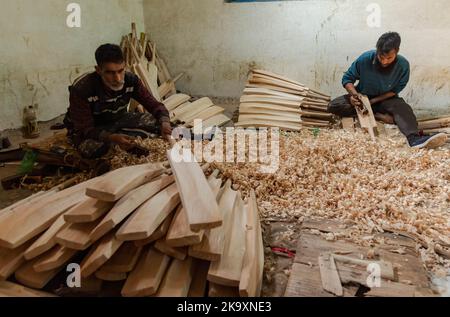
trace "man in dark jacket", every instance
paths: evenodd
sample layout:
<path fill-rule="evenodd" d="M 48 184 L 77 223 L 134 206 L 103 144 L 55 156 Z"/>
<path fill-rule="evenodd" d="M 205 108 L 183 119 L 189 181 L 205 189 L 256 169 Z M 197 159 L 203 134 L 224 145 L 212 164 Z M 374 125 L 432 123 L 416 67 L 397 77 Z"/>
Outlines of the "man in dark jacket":
<path fill-rule="evenodd" d="M 68 137 L 83 157 L 90 159 L 99 157 L 106 154 L 111 144 L 117 144 L 125 150 L 131 150 L 134 146 L 133 138 L 122 132 L 128 129 L 139 129 L 147 132 L 160 134 L 168 140 L 172 132 L 168 112 L 164 105 L 156 100 L 136 75 L 125 71 L 124 57 L 120 47 L 112 44 L 106 44 L 99 47 L 95 54 L 97 64 L 95 72 L 84 75 L 75 81 L 73 85 L 69 87 L 70 95 L 70 105 L 64 121 L 68 131 Z M 131 98 L 138 101 L 149 113 L 131 113 L 126 110 Z"/>
<path fill-rule="evenodd" d="M 407 139 L 410 146 L 416 148 L 434 148 L 443 145 L 448 137 L 442 133 L 431 135 L 420 135 L 416 117 L 411 107 L 398 95 L 406 86 L 409 80 L 410 74 L 409 62 L 402 56 L 398 54 L 400 49 L 401 39 L 399 33 L 390 32 L 382 35 L 377 44 L 377 49 L 366 52 L 357 59 L 343 76 L 342 83 L 348 94 L 335 99 L 329 104 L 328 111 L 342 117 L 355 116 L 356 112 L 355 106 L 359 106 L 361 102 L 358 97 L 358 93 L 367 95 L 369 99 L 376 118 L 388 123 L 395 123 Z M 359 81 L 358 86 L 354 85 L 356 81 Z"/>

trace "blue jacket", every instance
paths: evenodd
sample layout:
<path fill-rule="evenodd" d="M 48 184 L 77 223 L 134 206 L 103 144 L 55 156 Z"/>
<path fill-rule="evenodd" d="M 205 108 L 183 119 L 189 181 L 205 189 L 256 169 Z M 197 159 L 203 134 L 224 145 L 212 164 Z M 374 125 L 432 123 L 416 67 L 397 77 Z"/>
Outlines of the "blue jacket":
<path fill-rule="evenodd" d="M 403 56 L 398 55 L 395 64 L 390 72 L 382 72 L 376 64 L 377 53 L 374 49 L 363 54 L 355 61 L 344 75 L 342 81 L 343 86 L 349 83 L 354 83 L 359 80 L 356 90 L 361 93 L 373 97 L 378 96 L 388 92 L 393 92 L 398 95 L 406 86 L 409 80 L 410 74 L 410 69 L 409 62 Z"/>

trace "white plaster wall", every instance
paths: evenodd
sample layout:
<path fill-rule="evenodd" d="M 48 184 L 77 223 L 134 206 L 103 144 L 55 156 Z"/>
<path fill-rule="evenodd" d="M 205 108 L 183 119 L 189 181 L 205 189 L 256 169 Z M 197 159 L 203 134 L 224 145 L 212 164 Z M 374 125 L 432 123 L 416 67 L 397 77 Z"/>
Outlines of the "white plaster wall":
<path fill-rule="evenodd" d="M 250 66 L 254 65 L 284 74 L 335 96 L 345 93 L 340 83 L 342 74 L 359 54 L 374 47 L 381 33 L 392 30 L 401 33 L 404 41 L 400 52 L 408 58 L 412 66 L 412 77 L 409 85 L 402 95 L 418 110 L 432 110 L 436 112 L 449 111 L 450 101 L 450 19 L 449 14 L 450 4 L 448 0 L 424 1 L 420 0 L 316 0 L 228 4 L 221 0 L 143 0 L 146 30 L 156 42 L 162 56 L 166 59 L 172 73 L 187 72 L 188 76 L 177 84 L 180 89 L 194 95 L 209 95 L 223 97 L 238 97 L 241 92 Z M 381 28 L 368 28 L 366 7 L 373 2 L 379 3 L 382 10 Z"/>
<path fill-rule="evenodd" d="M 138 31 L 144 31 L 142 0 L 76 0 L 72 1 L 58 0 L 0 0 L 0 130 L 21 127 L 23 107 L 31 103 L 34 95 L 34 102 L 39 104 L 38 119 L 44 122 L 66 112 L 68 104 L 68 84 L 81 73 L 92 69 L 95 64 L 94 53 L 98 46 L 106 42 L 119 43 L 122 35 L 130 32 L 132 20 L 137 23 Z M 66 8 L 71 1 L 81 5 L 81 28 L 68 28 L 66 24 L 67 13 Z"/>

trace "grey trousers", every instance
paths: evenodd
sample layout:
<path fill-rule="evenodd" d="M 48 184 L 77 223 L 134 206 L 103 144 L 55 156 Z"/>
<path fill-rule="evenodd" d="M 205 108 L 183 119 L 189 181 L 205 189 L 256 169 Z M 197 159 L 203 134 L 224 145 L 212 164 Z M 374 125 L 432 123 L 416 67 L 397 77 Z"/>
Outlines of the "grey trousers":
<path fill-rule="evenodd" d="M 112 133 L 118 133 L 132 135 L 134 134 L 126 129 L 137 129 L 156 134 L 160 134 L 160 125 L 154 117 L 149 113 L 125 113 L 121 119 L 108 126 L 102 126 L 103 129 Z M 77 146 L 77 150 L 83 158 L 90 159 L 99 158 L 107 153 L 111 145 L 109 143 L 91 139 L 86 139 Z"/>
<path fill-rule="evenodd" d="M 407 104 L 403 98 L 397 97 L 393 97 L 382 102 L 372 105 L 373 112 L 376 113 L 388 114 L 392 116 L 396 125 L 397 125 L 400 131 L 407 137 L 413 134 L 418 134 L 418 126 L 417 119 L 410 105 Z M 341 117 L 352 117 L 357 115 L 355 108 L 350 104 L 350 95 L 344 95 L 331 101 L 328 106 L 328 111 Z"/>

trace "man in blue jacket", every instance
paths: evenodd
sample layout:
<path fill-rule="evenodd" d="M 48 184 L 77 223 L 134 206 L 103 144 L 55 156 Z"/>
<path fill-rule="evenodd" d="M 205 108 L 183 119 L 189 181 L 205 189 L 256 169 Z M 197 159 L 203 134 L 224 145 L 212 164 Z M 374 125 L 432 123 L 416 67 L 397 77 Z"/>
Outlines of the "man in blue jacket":
<path fill-rule="evenodd" d="M 330 102 L 328 108 L 330 112 L 342 117 L 349 117 L 357 115 L 355 107 L 360 105 L 358 93 L 367 95 L 371 103 L 376 118 L 387 123 L 395 123 L 407 139 L 410 146 L 416 148 L 435 148 L 444 144 L 448 137 L 442 133 L 431 135 L 423 135 L 419 134 L 417 119 L 411 107 L 398 95 L 407 85 L 410 75 L 410 68 L 408 60 L 399 54 L 401 38 L 397 32 L 390 32 L 382 35 L 377 44 L 377 49 L 366 52 L 357 59 L 343 76 L 342 84 L 349 94 L 337 98 Z M 355 81 L 359 82 L 355 88 Z"/>

